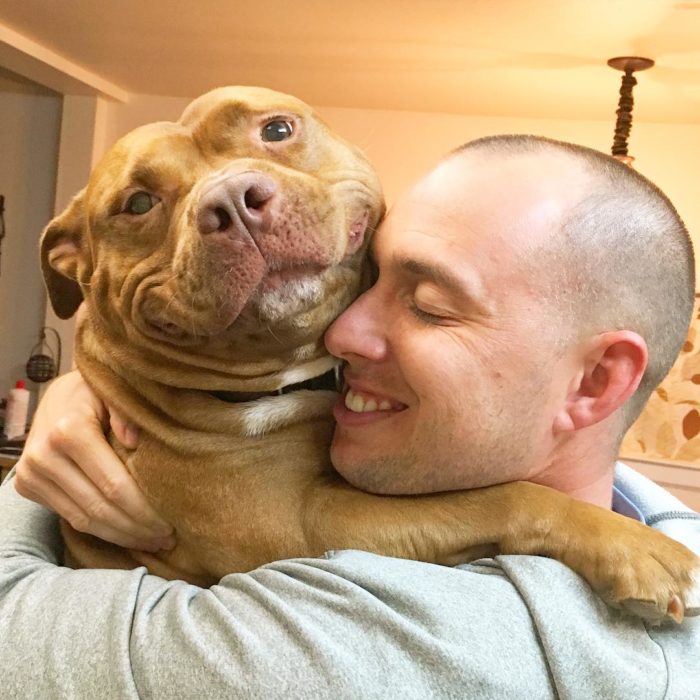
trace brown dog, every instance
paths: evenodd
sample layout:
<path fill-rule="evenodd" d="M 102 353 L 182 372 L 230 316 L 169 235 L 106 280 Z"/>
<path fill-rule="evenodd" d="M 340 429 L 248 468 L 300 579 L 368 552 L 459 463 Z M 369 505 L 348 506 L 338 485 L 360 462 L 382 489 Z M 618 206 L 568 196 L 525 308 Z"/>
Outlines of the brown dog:
<path fill-rule="evenodd" d="M 342 481 L 329 465 L 328 448 L 333 428 L 330 409 L 337 395 L 332 381 L 336 361 L 323 349 L 323 330 L 360 293 L 367 236 L 384 212 L 377 176 L 362 154 L 330 132 L 304 103 L 285 95 L 257 88 L 223 88 L 195 100 L 177 123 L 160 123 L 139 128 L 118 142 L 96 168 L 86 189 L 47 228 L 42 239 L 42 263 L 52 304 L 60 317 L 70 317 L 84 298 L 88 310 L 77 331 L 77 365 L 96 392 L 144 428 L 138 448 L 130 453 L 115 445 L 159 513 L 177 528 L 177 548 L 156 555 L 119 549 L 63 525 L 68 559 L 79 566 L 129 568 L 143 563 L 154 574 L 207 585 L 227 574 L 283 558 L 319 555 L 330 549 L 355 548 L 449 565 L 494 552 L 540 554 L 557 558 L 581 574 L 612 603 L 626 606 L 651 619 L 681 618 L 697 593 L 692 580 L 700 562 L 685 547 L 638 523 L 533 484 L 517 483 L 465 492 L 416 497 L 383 497 L 360 492 Z"/>

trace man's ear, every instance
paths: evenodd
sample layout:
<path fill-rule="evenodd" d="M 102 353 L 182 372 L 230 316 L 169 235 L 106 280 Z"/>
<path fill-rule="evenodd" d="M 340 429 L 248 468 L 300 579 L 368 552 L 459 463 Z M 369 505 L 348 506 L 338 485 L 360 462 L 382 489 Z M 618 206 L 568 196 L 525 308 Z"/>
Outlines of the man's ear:
<path fill-rule="evenodd" d="M 559 432 L 573 431 L 593 425 L 607 418 L 624 405 L 636 390 L 644 374 L 648 360 L 648 352 L 645 340 L 637 333 L 625 330 L 605 332 L 597 335 L 584 350 L 579 371 L 570 388 L 565 403 L 555 420 L 555 430 Z"/>
<path fill-rule="evenodd" d="M 73 199 L 65 211 L 50 222 L 42 234 L 40 246 L 42 271 L 51 304 L 57 316 L 62 319 L 67 319 L 73 315 L 84 298 L 78 283 L 85 271 L 89 258 L 85 249 L 87 244 L 85 239 L 86 219 L 84 209 L 85 190 L 81 190 Z"/>

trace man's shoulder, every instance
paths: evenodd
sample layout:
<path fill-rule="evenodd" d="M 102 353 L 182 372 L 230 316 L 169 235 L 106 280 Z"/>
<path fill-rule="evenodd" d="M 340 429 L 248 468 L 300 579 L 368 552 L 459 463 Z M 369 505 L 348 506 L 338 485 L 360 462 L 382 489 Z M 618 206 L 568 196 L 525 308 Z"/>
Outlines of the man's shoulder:
<path fill-rule="evenodd" d="M 625 502 L 635 509 L 646 524 L 660 531 L 683 544 L 700 556 L 700 515 L 688 507 L 662 487 L 655 483 L 625 464 L 617 462 L 615 472 L 615 489 Z"/>
<path fill-rule="evenodd" d="M 364 552 L 345 551 L 328 553 L 324 559 L 277 563 L 263 568 L 304 578 L 314 591 L 299 609 L 300 614 L 318 614 L 318 589 L 336 591 L 371 638 L 389 632 L 414 644 L 430 639 L 428 646 L 441 649 L 465 669 L 483 669 L 499 676 L 502 683 L 512 682 L 511 693 L 521 693 L 528 688 L 555 687 L 557 693 L 574 697 L 662 697 L 668 680 L 668 669 L 658 644 L 666 645 L 664 638 L 652 638 L 643 623 L 607 606 L 578 575 L 557 561 L 535 556 L 500 556 L 453 568 L 384 557 Z M 700 644 L 700 622 L 690 620 L 668 633 L 675 642 L 683 641 L 684 649 Z M 348 618 L 334 614 L 325 619 L 330 626 Z M 682 665 L 686 652 L 680 651 L 676 660 Z M 518 679 L 519 669 L 533 677 Z"/>

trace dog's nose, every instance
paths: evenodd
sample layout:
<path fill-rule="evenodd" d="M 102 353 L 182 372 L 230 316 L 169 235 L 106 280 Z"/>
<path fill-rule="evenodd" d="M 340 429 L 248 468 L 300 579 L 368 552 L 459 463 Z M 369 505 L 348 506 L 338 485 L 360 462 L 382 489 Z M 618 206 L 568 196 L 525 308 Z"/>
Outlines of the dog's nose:
<path fill-rule="evenodd" d="M 262 173 L 249 171 L 230 175 L 215 185 L 204 194 L 200 200 L 197 215 L 197 226 L 201 234 L 205 235 L 216 232 L 236 231 L 242 225 L 251 234 L 259 232 L 265 227 L 269 212 L 269 205 L 277 194 L 277 186 L 271 178 Z"/>

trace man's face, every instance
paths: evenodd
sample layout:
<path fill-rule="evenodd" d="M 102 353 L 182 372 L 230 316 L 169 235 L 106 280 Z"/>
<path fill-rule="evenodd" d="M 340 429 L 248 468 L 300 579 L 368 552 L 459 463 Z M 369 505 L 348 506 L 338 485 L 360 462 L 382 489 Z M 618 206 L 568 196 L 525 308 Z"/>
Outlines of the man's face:
<path fill-rule="evenodd" d="M 449 158 L 407 193 L 392 210 L 374 239 L 373 254 L 379 273 L 377 282 L 330 327 L 325 340 L 330 351 L 347 362 L 345 379 L 351 393 L 335 407 L 337 426 L 331 450 L 333 465 L 348 481 L 363 489 L 380 493 L 420 493 L 469 488 L 533 477 L 547 468 L 553 445 L 552 423 L 570 388 L 572 361 L 554 347 L 559 322 L 550 305 L 544 304 L 541 266 L 533 263 L 532 249 L 540 248 L 557 230 L 582 177 L 569 159 L 556 153 L 502 157 L 474 152 Z"/>

